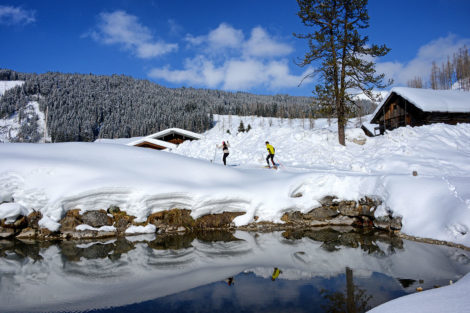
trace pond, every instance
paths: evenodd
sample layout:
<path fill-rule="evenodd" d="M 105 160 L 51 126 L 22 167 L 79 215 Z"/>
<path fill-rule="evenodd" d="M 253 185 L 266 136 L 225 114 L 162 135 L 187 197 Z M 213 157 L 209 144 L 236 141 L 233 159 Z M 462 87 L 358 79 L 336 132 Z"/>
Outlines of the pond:
<path fill-rule="evenodd" d="M 67 241 L 57 242 L 0 241 L 0 312 L 75 312 L 80 311 L 103 312 L 346 312 L 362 312 L 392 299 L 414 292 L 420 287 L 426 290 L 454 282 L 470 271 L 470 251 L 404 240 L 384 234 L 375 233 L 363 234 L 350 229 L 328 229 L 259 233 L 238 231 L 234 232 L 210 232 L 168 236 L 138 236 L 114 239 L 108 241 L 78 242 Z"/>

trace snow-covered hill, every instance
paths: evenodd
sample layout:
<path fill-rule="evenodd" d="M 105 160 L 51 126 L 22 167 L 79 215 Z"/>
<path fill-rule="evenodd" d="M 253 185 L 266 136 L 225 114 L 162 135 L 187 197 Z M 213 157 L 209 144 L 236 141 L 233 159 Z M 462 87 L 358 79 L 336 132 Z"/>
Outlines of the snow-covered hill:
<path fill-rule="evenodd" d="M 24 84 L 24 81 L 0 81 L 0 96 L 2 96 L 5 92 L 6 91 L 13 88 L 17 86 L 20 86 Z"/>
<path fill-rule="evenodd" d="M 45 130 L 46 128 L 45 117 L 44 112 L 40 111 L 38 101 L 30 101 L 22 110 L 21 115 L 17 112 L 6 118 L 0 120 L 0 143 L 9 142 L 24 141 L 23 134 L 21 130 L 23 128 L 30 128 L 36 134 L 35 138 L 30 138 L 33 140 L 27 140 L 25 141 L 41 142 L 50 141 L 50 138 Z M 0 81 L 0 97 L 4 95 L 5 91 L 24 84 L 24 81 Z"/>

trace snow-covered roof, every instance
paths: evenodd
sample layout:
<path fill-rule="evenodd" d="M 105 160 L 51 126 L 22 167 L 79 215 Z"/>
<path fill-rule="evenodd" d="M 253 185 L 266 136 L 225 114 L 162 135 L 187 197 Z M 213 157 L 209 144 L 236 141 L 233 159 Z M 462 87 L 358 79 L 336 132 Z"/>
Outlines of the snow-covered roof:
<path fill-rule="evenodd" d="M 126 145 L 132 142 L 134 142 L 143 138 L 145 138 L 141 136 L 137 136 L 139 137 L 123 138 L 116 138 L 112 139 L 108 138 L 99 138 L 94 141 L 96 143 L 118 144 L 121 144 Z"/>
<path fill-rule="evenodd" d="M 178 128 L 171 128 L 164 130 L 147 136 L 144 138 L 152 138 L 156 139 L 167 136 L 168 135 L 173 133 L 182 135 L 183 136 L 193 139 L 201 139 L 202 135 L 195 133 L 194 132 Z"/>
<path fill-rule="evenodd" d="M 470 92 L 454 90 L 440 90 L 424 89 L 404 87 L 395 87 L 390 90 L 388 95 L 376 109 L 372 116 L 374 118 L 382 107 L 389 99 L 394 94 L 399 95 L 423 111 L 428 112 L 446 112 L 457 113 L 461 112 L 470 113 Z"/>
<path fill-rule="evenodd" d="M 145 143 L 149 143 L 155 145 L 161 146 L 168 149 L 172 149 L 177 147 L 177 145 L 166 141 L 155 139 L 147 137 L 145 137 L 129 143 L 126 144 L 129 146 L 136 146 Z"/>
<path fill-rule="evenodd" d="M 126 144 L 130 146 L 135 146 L 141 144 L 145 142 L 160 146 L 167 148 L 172 149 L 177 147 L 177 145 L 166 141 L 160 140 L 157 138 L 162 138 L 168 135 L 173 134 L 177 134 L 193 139 L 201 139 L 202 135 L 187 130 L 176 128 L 171 128 L 155 133 L 131 142 Z"/>

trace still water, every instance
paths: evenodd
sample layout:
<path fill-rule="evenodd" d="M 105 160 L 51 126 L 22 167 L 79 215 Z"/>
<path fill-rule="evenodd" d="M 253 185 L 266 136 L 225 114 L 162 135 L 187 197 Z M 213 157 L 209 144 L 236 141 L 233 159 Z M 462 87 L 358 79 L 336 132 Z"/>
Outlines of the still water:
<path fill-rule="evenodd" d="M 320 229 L 313 231 L 255 233 L 238 231 L 234 233 L 218 232 L 192 234 L 181 236 L 141 236 L 90 242 L 56 242 L 0 241 L 0 312 L 74 312 L 81 311 L 104 312 L 363 312 L 389 300 L 414 292 L 418 286 L 427 289 L 449 284 L 450 280 L 456 281 L 470 271 L 470 252 L 454 248 L 413 242 L 376 234 L 359 234 L 353 231 L 341 229 Z"/>

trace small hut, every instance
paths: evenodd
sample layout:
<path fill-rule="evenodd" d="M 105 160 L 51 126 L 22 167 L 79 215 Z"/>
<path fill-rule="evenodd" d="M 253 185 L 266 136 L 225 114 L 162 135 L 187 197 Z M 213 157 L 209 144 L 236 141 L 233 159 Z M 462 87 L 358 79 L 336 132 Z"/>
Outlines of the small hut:
<path fill-rule="evenodd" d="M 363 124 L 362 128 L 368 136 L 382 134 L 387 130 L 392 130 L 401 126 L 420 126 L 435 123 L 445 123 L 449 124 L 466 123 L 470 123 L 470 92 L 463 91 L 422 89 L 402 87 L 394 87 L 390 92 L 381 105 L 379 105 L 373 114 L 370 123 Z"/>
<path fill-rule="evenodd" d="M 171 128 L 150 135 L 131 142 L 126 145 L 133 146 L 142 147 L 155 149 L 159 150 L 176 148 L 178 145 L 187 140 L 197 140 L 202 138 L 201 135 L 193 132 L 177 128 Z"/>

